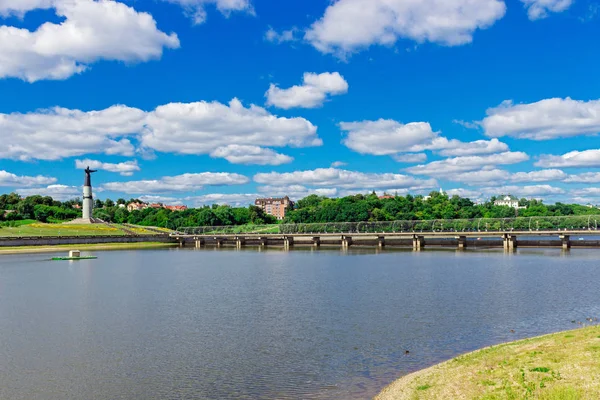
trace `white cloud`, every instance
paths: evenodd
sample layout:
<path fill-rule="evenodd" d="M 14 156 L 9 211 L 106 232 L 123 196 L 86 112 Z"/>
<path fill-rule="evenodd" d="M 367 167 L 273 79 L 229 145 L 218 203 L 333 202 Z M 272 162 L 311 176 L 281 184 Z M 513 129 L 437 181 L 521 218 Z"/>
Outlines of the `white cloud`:
<path fill-rule="evenodd" d="M 548 185 L 532 185 L 528 186 L 512 186 L 490 187 L 480 189 L 486 193 L 498 195 L 503 194 L 511 194 L 517 197 L 524 197 L 537 196 L 552 195 L 563 194 L 566 192 L 562 189 Z"/>
<path fill-rule="evenodd" d="M 279 165 L 289 163 L 293 161 L 293 157 L 278 153 L 270 149 L 262 148 L 257 146 L 241 145 L 232 144 L 227 146 L 220 147 L 214 150 L 210 154 L 211 156 L 217 158 L 224 158 L 228 161 L 234 164 L 276 165 Z"/>
<path fill-rule="evenodd" d="M 20 15 L 37 8 L 54 8 L 57 15 L 65 20 L 58 24 L 47 22 L 34 31 L 5 25 L 0 26 L 0 78 L 13 77 L 32 82 L 44 79 L 65 79 L 82 72 L 92 64 L 100 60 L 110 60 L 128 62 L 143 62 L 162 57 L 163 48 L 178 48 L 180 44 L 176 34 L 167 34 L 157 29 L 156 22 L 150 14 L 137 11 L 121 2 L 106 0 L 54 0 L 50 1 L 38 0 L 4 0 L 0 5 L 0 14 L 8 15 L 13 14 Z"/>
<path fill-rule="evenodd" d="M 149 203 L 160 203 L 168 205 L 179 205 L 183 204 L 183 200 L 179 198 L 171 197 L 167 196 L 149 195 L 142 195 L 144 196 L 139 196 L 138 199 L 144 202 Z"/>
<path fill-rule="evenodd" d="M 506 152 L 502 153 L 483 156 L 470 156 L 450 158 L 421 165 L 410 167 L 405 170 L 411 173 L 418 175 L 426 175 L 436 177 L 450 177 L 454 174 L 462 172 L 469 172 L 479 170 L 485 167 L 489 170 L 496 165 L 505 165 L 514 164 L 528 160 L 529 156 L 525 153 L 521 152 Z"/>
<path fill-rule="evenodd" d="M 558 98 L 551 98 L 528 104 L 514 104 L 510 101 L 504 101 L 499 107 L 487 109 L 487 115 L 481 123 L 487 136 L 492 137 L 510 136 L 523 139 L 542 140 L 593 134 L 600 132 L 600 100 L 586 101 L 573 100 L 568 97 L 564 99 Z"/>
<path fill-rule="evenodd" d="M 546 170 L 541 170 L 526 172 L 518 172 L 511 175 L 510 180 L 514 182 L 538 182 L 557 181 L 561 181 L 567 179 L 567 174 L 561 170 L 555 169 L 544 169 Z"/>
<path fill-rule="evenodd" d="M 23 196 L 41 195 L 42 196 L 51 196 L 55 200 L 64 201 L 73 199 L 81 197 L 82 193 L 82 189 L 78 187 L 62 185 L 58 184 L 54 184 L 46 187 L 40 188 L 18 189 L 15 191 L 19 194 Z"/>
<path fill-rule="evenodd" d="M 123 137 L 139 131 L 143 128 L 144 112 L 140 110 L 123 106 L 113 106 L 104 110 L 86 112 L 56 107 L 52 109 L 23 114 L 18 113 L 6 114 L 0 114 L 0 130 L 2 134 L 3 146 L 0 147 L 0 158 L 7 158 L 23 160 L 39 159 L 46 160 L 54 160 L 91 153 L 115 154 L 129 156 L 133 155 L 134 148 L 129 139 Z"/>
<path fill-rule="evenodd" d="M 231 144 L 253 146 L 281 147 L 286 146 L 301 147 L 322 145 L 322 141 L 316 135 L 317 128 L 305 119 L 278 117 L 255 105 L 245 108 L 238 99 L 233 99 L 227 106 L 218 102 L 172 103 L 158 107 L 155 111 L 149 114 L 146 123 L 146 128 L 142 134 L 142 146 L 158 151 L 185 154 L 207 154 L 218 148 Z"/>
<path fill-rule="evenodd" d="M 509 149 L 508 145 L 495 139 L 488 140 L 479 140 L 471 142 L 463 142 L 453 139 L 447 142 L 448 147 L 440 151 L 439 154 L 445 156 L 465 156 L 481 154 L 489 154 L 508 151 Z"/>
<path fill-rule="evenodd" d="M 206 186 L 224 186 L 244 184 L 249 182 L 248 178 L 242 175 L 234 173 L 219 173 L 206 172 L 202 173 L 188 173 L 176 176 L 168 176 L 153 180 L 146 180 L 105 183 L 102 188 L 109 191 L 131 194 L 146 194 L 176 192 L 189 192 L 199 190 Z"/>
<path fill-rule="evenodd" d="M 286 42 L 296 41 L 300 39 L 296 36 L 299 34 L 299 30 L 295 27 L 289 30 L 285 30 L 280 33 L 276 31 L 270 26 L 265 35 L 265 40 L 273 43 L 280 44 Z"/>
<path fill-rule="evenodd" d="M 191 202 L 196 207 L 207 205 L 218 204 L 236 206 L 247 206 L 254 203 L 255 199 L 261 197 L 259 194 L 230 194 L 213 193 L 199 196 L 193 196 L 185 198 L 185 202 Z"/>
<path fill-rule="evenodd" d="M 341 167 L 347 165 L 347 163 L 345 162 L 340 161 L 336 161 L 331 164 L 332 169 L 333 168 L 336 168 Z"/>
<path fill-rule="evenodd" d="M 128 161 L 115 164 L 113 163 L 105 163 L 100 161 L 88 159 L 82 160 L 75 160 L 75 165 L 77 169 L 86 169 L 88 166 L 92 169 L 103 170 L 111 172 L 115 172 L 119 173 L 123 176 L 131 176 L 135 171 L 140 171 L 140 168 L 137 163 L 137 160 Z"/>
<path fill-rule="evenodd" d="M 330 73 L 326 72 L 321 74 L 311 73 L 305 73 L 303 77 L 303 84 L 286 89 L 281 89 L 272 83 L 265 95 L 267 99 L 267 105 L 287 109 L 298 107 L 307 108 L 314 108 L 322 106 L 328 95 L 338 95 L 347 93 L 349 85 L 345 80 L 338 72 Z"/>
<path fill-rule="evenodd" d="M 344 122 L 340 123 L 341 130 L 348 132 L 343 143 L 351 149 L 362 154 L 381 155 L 393 155 L 406 152 L 419 152 L 427 150 L 438 151 L 443 155 L 450 156 L 486 154 L 508 151 L 508 146 L 496 139 L 488 140 L 480 140 L 472 142 L 462 142 L 456 139 L 448 139 L 433 131 L 430 124 L 426 122 L 414 122 L 405 124 L 392 120 L 381 119 L 376 121 Z"/>
<path fill-rule="evenodd" d="M 201 24 L 205 22 L 206 18 L 206 5 L 214 5 L 221 13 L 227 17 L 229 16 L 231 12 L 238 11 L 244 11 L 250 14 L 255 14 L 250 0 L 162 0 L 167 2 L 180 5 L 188 16 L 193 20 L 194 24 Z"/>
<path fill-rule="evenodd" d="M 287 196 L 294 200 L 298 200 L 313 194 L 328 197 L 334 197 L 338 194 L 338 190 L 335 188 L 309 188 L 302 185 L 277 186 L 273 185 L 269 185 L 265 186 L 259 186 L 258 191 L 269 197 L 276 197 Z"/>
<path fill-rule="evenodd" d="M 0 186 L 23 186 L 46 185 L 51 184 L 56 182 L 56 178 L 38 175 L 39 176 L 19 176 L 15 174 L 8 172 L 4 170 L 0 170 Z"/>
<path fill-rule="evenodd" d="M 427 159 L 427 155 L 424 153 L 404 153 L 406 154 L 402 154 L 394 155 L 392 156 L 394 160 L 404 163 L 416 163 L 425 162 Z"/>
<path fill-rule="evenodd" d="M 120 105 L 113 106 L 104 110 L 87 112 L 56 107 L 52 109 L 26 113 L 0 114 L 0 130 L 3 136 L 3 144 L 0 148 L 0 158 L 24 160 L 40 159 L 51 160 L 96 153 L 115 155 L 132 156 L 136 151 L 133 141 L 141 146 L 137 151 L 142 154 L 154 151 L 200 155 L 213 153 L 228 158 L 233 162 L 254 163 L 283 163 L 288 157 L 259 146 L 276 147 L 291 146 L 295 147 L 318 146 L 323 143 L 316 134 L 317 128 L 306 119 L 278 117 L 257 106 L 244 107 L 236 98 L 227 105 L 216 102 L 176 103 L 159 106 L 156 110 L 149 112 Z M 227 147 L 234 144 L 238 147 Z"/>
<path fill-rule="evenodd" d="M 535 165 L 541 167 L 600 167 L 600 149 L 589 149 L 591 150 L 577 151 L 572 151 L 562 155 L 541 155 Z"/>
<path fill-rule="evenodd" d="M 479 191 L 475 189 L 453 188 L 455 189 L 450 189 L 444 192 L 451 197 L 455 195 L 458 195 L 459 197 L 468 198 L 474 201 L 481 201 L 483 196 L 483 195 L 482 191 Z"/>
<path fill-rule="evenodd" d="M 556 169 L 540 170 L 536 171 L 511 173 L 505 170 L 492 168 L 488 166 L 485 166 L 480 169 L 466 172 L 455 172 L 441 173 L 434 175 L 437 177 L 442 177 L 449 181 L 465 183 L 470 186 L 483 185 L 500 185 L 507 182 L 524 183 L 558 181 L 563 181 L 568 175 L 562 171 Z"/>
<path fill-rule="evenodd" d="M 565 180 L 565 182 L 570 183 L 600 183 L 600 172 L 585 172 L 587 173 L 583 173 L 574 175 L 569 175 Z"/>
<path fill-rule="evenodd" d="M 527 9 L 529 20 L 535 20 L 547 17 L 549 12 L 560 12 L 564 11 L 570 7 L 572 3 L 572 0 L 521 0 L 521 1 Z"/>
<path fill-rule="evenodd" d="M 434 179 L 424 180 L 405 175 L 389 173 L 367 173 L 331 168 L 320 168 L 320 169 L 282 173 L 273 172 L 269 173 L 259 173 L 254 176 L 254 181 L 258 183 L 270 185 L 275 182 L 279 185 L 295 185 L 326 186 L 332 188 L 355 189 L 359 188 L 363 189 L 368 188 L 367 190 L 392 188 L 425 188 L 436 187 L 437 183 Z"/>
<path fill-rule="evenodd" d="M 498 0 L 338 0 L 327 8 L 323 17 L 314 23 L 306 33 L 305 38 L 318 50 L 325 53 L 335 53 L 342 56 L 376 44 L 391 46 L 400 38 L 413 40 L 419 43 L 431 42 L 449 46 L 461 45 L 472 42 L 474 31 L 487 28 L 504 16 L 506 9 L 505 2 Z"/>

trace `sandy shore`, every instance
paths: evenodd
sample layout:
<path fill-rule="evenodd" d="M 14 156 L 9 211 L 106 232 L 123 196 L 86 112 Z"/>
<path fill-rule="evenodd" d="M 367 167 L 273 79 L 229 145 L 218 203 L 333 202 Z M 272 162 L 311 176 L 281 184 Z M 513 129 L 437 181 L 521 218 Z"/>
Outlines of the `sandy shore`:
<path fill-rule="evenodd" d="M 570 399 L 593 400 L 600 399 L 600 326 L 591 326 L 584 328 L 511 342 L 478 350 L 405 376 L 392 383 L 376 396 L 376 400 L 392 400 L 479 399 Z"/>
<path fill-rule="evenodd" d="M 143 242 L 138 243 L 113 243 L 91 244 L 75 244 L 46 246 L 30 246 L 8 247 L 0 248 L 0 255 L 7 254 L 32 253 L 61 252 L 66 252 L 74 249 L 86 251 L 89 250 L 117 250 L 140 249 L 165 248 L 178 247 L 177 243 L 144 242 Z"/>

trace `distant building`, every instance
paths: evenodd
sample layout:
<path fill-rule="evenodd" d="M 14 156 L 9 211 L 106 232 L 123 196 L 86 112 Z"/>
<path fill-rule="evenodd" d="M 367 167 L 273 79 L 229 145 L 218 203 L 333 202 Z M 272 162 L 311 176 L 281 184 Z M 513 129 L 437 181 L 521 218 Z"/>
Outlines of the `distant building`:
<path fill-rule="evenodd" d="M 494 201 L 494 205 L 497 206 L 506 206 L 511 207 L 517 209 L 522 208 L 526 208 L 524 207 L 519 207 L 519 201 L 515 196 L 509 195 L 503 195 Z"/>
<path fill-rule="evenodd" d="M 151 208 L 158 209 L 163 208 L 163 205 L 159 203 L 153 203 L 148 206 Z"/>
<path fill-rule="evenodd" d="M 171 206 L 164 206 L 164 208 L 173 211 L 184 211 L 188 209 L 188 207 L 184 205 L 175 205 Z"/>
<path fill-rule="evenodd" d="M 379 199 L 392 199 L 396 197 L 392 195 L 386 195 L 388 194 L 380 196 L 379 195 Z"/>
<path fill-rule="evenodd" d="M 127 204 L 127 210 L 130 212 L 137 210 L 142 210 L 149 207 L 148 206 L 148 205 L 144 203 L 134 202 Z"/>
<path fill-rule="evenodd" d="M 294 203 L 290 200 L 288 196 L 286 196 L 282 198 L 263 198 L 255 200 L 255 206 L 259 207 L 264 210 L 265 213 L 274 216 L 279 220 L 283 220 L 288 210 L 292 208 Z"/>

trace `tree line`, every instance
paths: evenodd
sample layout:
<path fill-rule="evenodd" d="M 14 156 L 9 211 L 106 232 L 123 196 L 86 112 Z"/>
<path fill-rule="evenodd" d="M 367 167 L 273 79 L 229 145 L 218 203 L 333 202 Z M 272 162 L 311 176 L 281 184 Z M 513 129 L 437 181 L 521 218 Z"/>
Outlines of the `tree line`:
<path fill-rule="evenodd" d="M 495 197 L 482 204 L 474 204 L 470 199 L 433 192 L 428 196 L 385 196 L 381 198 L 374 193 L 366 195 L 360 194 L 338 198 L 329 198 L 315 195 L 311 195 L 298 201 L 282 222 L 291 224 L 308 223 L 396 221 L 414 221 L 419 220 L 497 218 L 545 216 L 568 216 L 600 214 L 600 209 L 574 204 L 557 203 L 552 205 L 547 205 L 538 200 L 520 199 L 519 204 L 524 208 L 516 210 L 510 207 L 494 205 Z M 275 218 L 267 214 L 260 208 L 252 205 L 247 207 L 234 207 L 223 205 L 206 206 L 180 211 L 173 211 L 162 208 L 148 208 L 129 212 L 124 206 L 132 202 L 141 202 L 137 199 L 125 199 L 121 198 L 115 201 L 96 199 L 94 205 L 94 216 L 109 222 L 164 227 L 174 229 L 187 226 L 217 226 L 279 223 Z M 35 195 L 22 198 L 17 193 L 0 194 L 0 223 L 6 225 L 14 221 L 31 219 L 36 221 L 54 223 L 63 222 L 81 217 L 81 210 L 75 207 L 81 207 L 81 200 L 77 199 L 61 202 L 46 196 Z"/>

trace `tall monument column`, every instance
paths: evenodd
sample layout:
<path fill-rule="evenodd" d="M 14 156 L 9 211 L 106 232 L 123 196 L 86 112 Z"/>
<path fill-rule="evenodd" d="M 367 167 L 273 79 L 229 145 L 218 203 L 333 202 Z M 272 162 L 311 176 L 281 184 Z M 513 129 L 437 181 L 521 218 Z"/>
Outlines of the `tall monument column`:
<path fill-rule="evenodd" d="M 83 191 L 83 220 L 88 219 L 88 220 L 93 218 L 93 200 L 91 180 L 91 173 L 97 172 L 97 170 L 92 170 L 88 167 L 84 170 L 85 174 L 85 177 Z"/>

